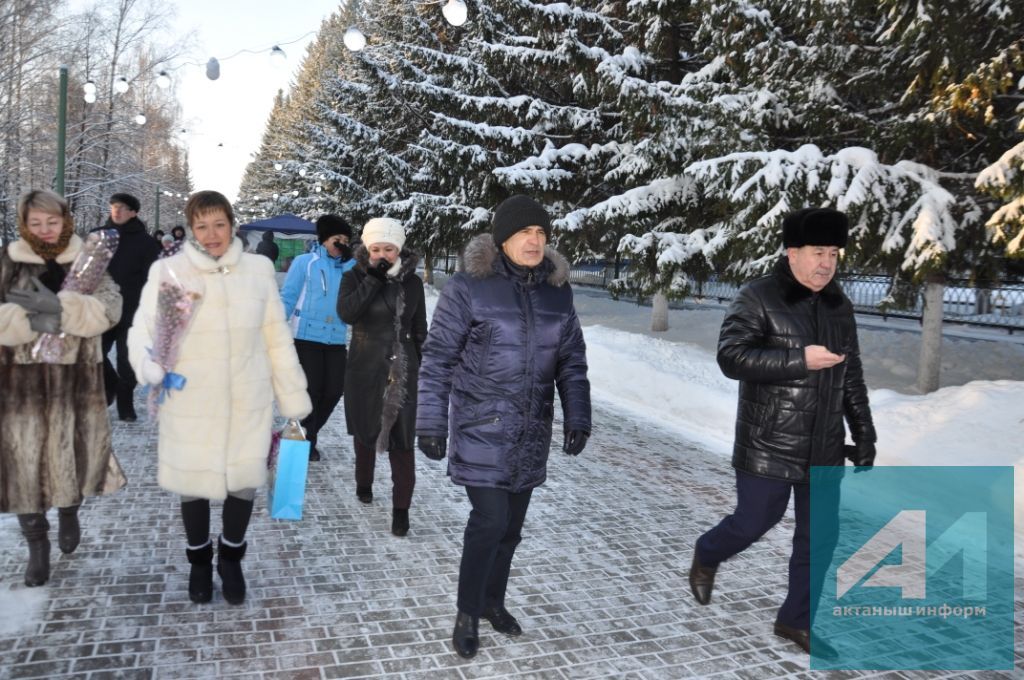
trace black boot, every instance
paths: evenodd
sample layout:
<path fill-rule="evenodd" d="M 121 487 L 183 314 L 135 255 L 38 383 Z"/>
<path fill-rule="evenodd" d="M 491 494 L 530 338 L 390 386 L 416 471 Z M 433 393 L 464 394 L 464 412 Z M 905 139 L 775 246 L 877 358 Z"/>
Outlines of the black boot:
<path fill-rule="evenodd" d="M 357 486 L 357 497 L 360 502 L 365 503 L 371 503 L 373 499 L 372 487 L 366 486 Z"/>
<path fill-rule="evenodd" d="M 67 554 L 73 553 L 79 545 L 81 536 L 78 514 L 79 506 L 75 505 L 58 509 L 58 545 L 62 553 Z"/>
<path fill-rule="evenodd" d="M 134 385 L 130 389 L 120 384 L 117 389 L 117 393 L 116 397 L 119 419 L 126 422 L 133 422 L 137 421 L 137 416 L 134 407 Z"/>
<path fill-rule="evenodd" d="M 455 651 L 463 658 L 471 658 L 475 656 L 479 647 L 478 624 L 479 619 L 459 611 L 457 615 L 452 640 Z"/>
<path fill-rule="evenodd" d="M 482 617 L 488 621 L 495 631 L 513 637 L 518 636 L 522 634 L 522 629 L 515 617 L 502 606 L 490 606 L 485 608 Z"/>
<path fill-rule="evenodd" d="M 49 524 L 44 513 L 33 513 L 31 514 L 19 514 L 18 518 L 22 532 L 28 543 L 29 551 L 29 558 L 24 577 L 25 585 L 29 587 L 43 586 L 48 581 L 50 574 L 50 543 L 48 535 Z"/>
<path fill-rule="evenodd" d="M 222 580 L 222 591 L 226 601 L 231 604 L 238 605 L 244 602 L 246 591 L 246 585 L 241 566 L 241 561 L 245 556 L 247 545 L 246 541 L 239 546 L 232 546 L 225 544 L 221 536 L 218 542 L 218 553 L 217 570 Z"/>
<path fill-rule="evenodd" d="M 409 522 L 408 509 L 397 509 L 396 507 L 393 511 L 393 517 L 391 529 L 392 534 L 399 537 L 404 537 L 408 533 L 409 527 Z"/>
<path fill-rule="evenodd" d="M 203 603 L 210 602 L 212 598 L 213 586 L 212 560 L 213 556 L 212 542 L 208 540 L 204 546 L 196 549 L 187 548 L 186 555 L 191 567 L 189 579 L 189 596 L 191 601 L 195 603 Z"/>

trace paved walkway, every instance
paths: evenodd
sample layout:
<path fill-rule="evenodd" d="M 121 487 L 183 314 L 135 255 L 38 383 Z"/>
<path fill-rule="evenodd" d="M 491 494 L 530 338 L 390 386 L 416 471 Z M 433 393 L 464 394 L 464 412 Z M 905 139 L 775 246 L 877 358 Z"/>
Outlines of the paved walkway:
<path fill-rule="evenodd" d="M 91 501 L 83 509 L 84 540 L 75 555 L 63 556 L 54 548 L 53 578 L 44 591 L 39 620 L 29 617 L 21 631 L 0 638 L 0 677 L 147 678 L 204 677 L 297 678 L 377 677 L 428 678 L 656 678 L 715 677 L 729 680 L 825 676 L 807 671 L 807 659 L 769 631 L 784 588 L 791 518 L 760 543 L 721 570 L 714 605 L 700 609 L 689 596 L 686 574 L 695 538 L 732 507 L 732 474 L 727 463 L 647 424 L 638 424 L 598 405 L 595 436 L 580 459 L 553 452 L 548 483 L 535 494 L 512 574 L 508 603 L 527 631 L 516 640 L 497 635 L 482 623 L 481 653 L 472 661 L 461 660 L 449 648 L 461 536 L 469 506 L 461 489 L 448 483 L 443 466 L 417 456 L 418 479 L 408 538 L 391 537 L 388 464 L 379 460 L 375 502 L 366 507 L 355 499 L 352 455 L 339 410 L 320 437 L 325 460 L 312 466 L 305 519 L 299 523 L 269 520 L 263 494 L 258 498 L 244 567 L 251 587 L 245 606 L 229 607 L 217 590 L 212 604 L 194 605 L 187 599 L 183 536 L 176 499 L 155 485 L 155 430 L 147 423 L 115 424 L 116 450 L 130 477 L 130 486 L 115 496 Z M 20 589 L 25 548 L 8 535 L 0 559 L 0 590 Z M 973 677 L 966 674 L 888 673 L 884 677 Z"/>

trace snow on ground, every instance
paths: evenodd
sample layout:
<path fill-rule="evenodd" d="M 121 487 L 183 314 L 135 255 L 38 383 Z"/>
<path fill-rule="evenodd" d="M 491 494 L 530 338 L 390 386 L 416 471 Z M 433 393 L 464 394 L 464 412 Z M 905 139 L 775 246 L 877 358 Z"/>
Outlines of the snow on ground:
<path fill-rule="evenodd" d="M 0 589 L 0 638 L 15 637 L 20 633 L 39 623 L 42 619 L 44 611 L 48 605 L 49 593 L 46 588 L 26 588 L 21 581 L 20 576 L 16 579 L 9 579 L 9 589 Z M 24 554 L 27 560 L 27 548 L 24 544 L 16 516 L 11 514 L 0 514 L 0 552 L 6 554 L 11 552 Z"/>

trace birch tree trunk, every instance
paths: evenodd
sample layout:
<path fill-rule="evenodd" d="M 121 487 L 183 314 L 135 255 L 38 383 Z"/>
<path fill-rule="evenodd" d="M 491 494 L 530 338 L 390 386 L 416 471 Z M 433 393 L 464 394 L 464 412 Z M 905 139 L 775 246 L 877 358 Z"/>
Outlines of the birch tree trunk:
<path fill-rule="evenodd" d="M 923 313 L 922 318 L 921 351 L 920 350 L 917 384 L 919 391 L 924 394 L 937 390 L 939 386 L 941 359 L 943 304 L 945 277 L 941 273 L 928 276 L 925 284 Z"/>
<path fill-rule="evenodd" d="M 656 332 L 663 332 L 668 330 L 668 299 L 664 292 L 659 291 L 653 295 L 651 331 Z"/>

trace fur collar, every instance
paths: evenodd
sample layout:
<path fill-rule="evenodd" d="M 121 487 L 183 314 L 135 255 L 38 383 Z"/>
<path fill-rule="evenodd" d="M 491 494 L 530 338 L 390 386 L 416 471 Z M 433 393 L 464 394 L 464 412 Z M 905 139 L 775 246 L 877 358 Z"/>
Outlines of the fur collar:
<path fill-rule="evenodd" d="M 788 305 L 813 296 L 814 292 L 796 280 L 791 270 L 787 257 L 783 255 L 776 263 L 774 274 L 782 289 L 784 299 Z M 829 308 L 837 308 L 843 303 L 844 295 L 834 277 L 819 293 L 821 299 Z"/>
<path fill-rule="evenodd" d="M 32 250 L 26 241 L 19 239 L 9 245 L 7 251 L 12 261 L 27 264 L 45 264 L 44 260 Z M 59 264 L 67 264 L 72 263 L 83 247 L 83 241 L 77 234 L 73 234 L 66 248 L 54 260 Z"/>
<path fill-rule="evenodd" d="M 394 278 L 402 282 L 410 273 L 414 273 L 419 262 L 419 257 L 418 253 L 403 248 L 400 252 L 400 259 L 402 263 L 398 273 Z M 369 263 L 369 254 L 367 249 L 364 244 L 360 243 L 355 248 L 353 252 L 353 257 L 356 263 L 355 268 L 365 273 Z"/>
<path fill-rule="evenodd" d="M 227 251 L 220 258 L 214 259 L 189 241 L 185 241 L 182 251 L 184 256 L 192 266 L 203 272 L 228 271 L 240 262 L 243 252 L 243 245 L 239 239 L 232 235 L 232 242 Z"/>
<path fill-rule="evenodd" d="M 496 274 L 499 258 L 499 252 L 490 233 L 484 233 L 473 238 L 465 248 L 463 256 L 463 268 L 466 273 L 475 278 L 485 278 Z M 538 267 L 547 273 L 546 281 L 551 285 L 557 287 L 564 285 L 569 280 L 569 264 L 565 257 L 550 246 L 545 246 L 545 258 Z"/>

